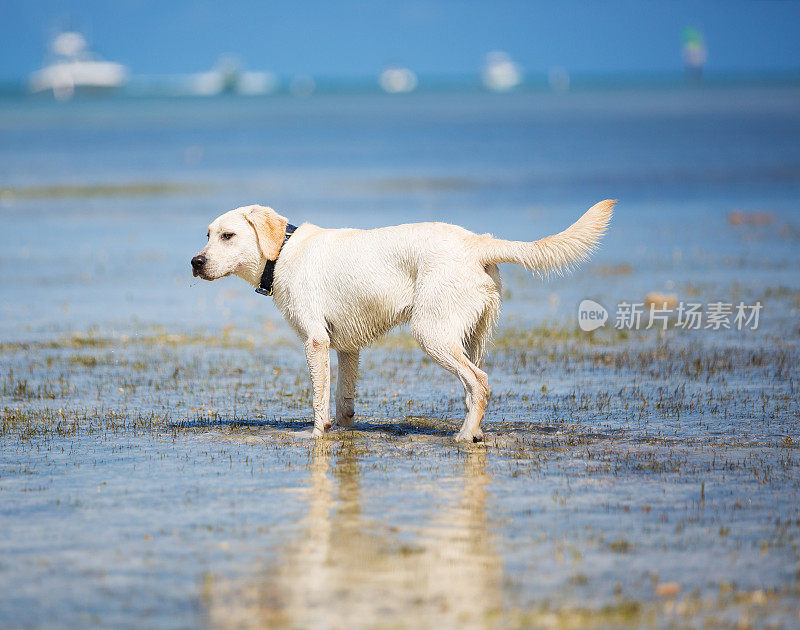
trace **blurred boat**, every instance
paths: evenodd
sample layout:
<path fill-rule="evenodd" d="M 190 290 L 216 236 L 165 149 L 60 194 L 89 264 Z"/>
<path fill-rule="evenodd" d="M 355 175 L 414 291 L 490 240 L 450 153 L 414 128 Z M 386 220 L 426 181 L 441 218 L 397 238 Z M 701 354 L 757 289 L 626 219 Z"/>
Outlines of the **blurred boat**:
<path fill-rule="evenodd" d="M 570 76 L 568 72 L 565 68 L 558 66 L 552 66 L 548 72 L 548 83 L 551 89 L 556 92 L 565 92 L 569 90 L 570 86 Z"/>
<path fill-rule="evenodd" d="M 517 87 L 522 81 L 522 70 L 520 66 L 512 60 L 510 56 L 506 53 L 501 51 L 492 51 L 486 55 L 486 59 L 482 72 L 482 82 L 487 89 L 494 91 L 506 91 Z"/>
<path fill-rule="evenodd" d="M 683 55 L 687 79 L 691 81 L 699 82 L 702 78 L 703 69 L 707 59 L 707 51 L 702 32 L 698 29 L 692 27 L 688 27 L 683 30 L 682 36 L 683 42 Z"/>
<path fill-rule="evenodd" d="M 220 57 L 212 70 L 192 75 L 188 78 L 189 87 L 188 91 L 196 95 L 214 95 L 224 93 L 235 93 L 249 95 L 266 94 L 275 90 L 277 86 L 277 79 L 274 74 L 267 72 L 256 72 L 243 70 L 243 65 L 239 57 L 232 54 L 225 54 Z"/>
<path fill-rule="evenodd" d="M 418 80 L 416 74 L 408 68 L 400 65 L 393 64 L 384 68 L 379 77 L 379 83 L 382 89 L 388 93 L 405 93 L 413 91 L 418 86 Z"/>
<path fill-rule="evenodd" d="M 47 65 L 30 75 L 30 89 L 34 92 L 43 92 L 52 91 L 54 97 L 59 100 L 66 100 L 79 92 L 104 93 L 116 91 L 126 83 L 128 75 L 127 68 L 121 64 L 102 60 L 89 50 L 85 38 L 77 32 L 63 32 L 56 36 L 50 44 L 50 50 L 53 60 Z"/>
<path fill-rule="evenodd" d="M 316 82 L 312 76 L 305 74 L 300 74 L 292 78 L 289 84 L 289 91 L 293 96 L 302 97 L 308 97 L 316 90 Z"/>

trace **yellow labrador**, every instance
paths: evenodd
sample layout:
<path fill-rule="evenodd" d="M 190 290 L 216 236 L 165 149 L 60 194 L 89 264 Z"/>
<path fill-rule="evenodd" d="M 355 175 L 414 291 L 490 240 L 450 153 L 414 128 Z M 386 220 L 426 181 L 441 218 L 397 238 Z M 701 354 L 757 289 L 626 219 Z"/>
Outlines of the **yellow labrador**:
<path fill-rule="evenodd" d="M 489 392 L 487 374 L 481 370 L 482 358 L 500 310 L 502 292 L 497 263 L 517 263 L 540 275 L 552 272 L 561 273 L 586 259 L 597 246 L 610 220 L 615 200 L 599 201 L 565 231 L 533 242 L 501 240 L 489 234 L 477 235 L 461 227 L 442 223 L 418 223 L 369 230 L 351 229 L 324 229 L 307 222 L 296 228 L 271 208 L 255 205 L 242 207 L 221 215 L 209 225 L 207 245 L 191 260 L 194 275 L 209 280 L 235 274 L 272 297 L 280 312 L 304 342 L 313 387 L 314 437 L 321 437 L 330 425 L 330 348 L 338 352 L 339 374 L 336 392 L 336 424 L 351 427 L 354 414 L 353 402 L 360 350 L 399 324 L 410 322 L 411 331 L 423 350 L 439 365 L 456 376 L 464 386 L 467 414 L 456 440 L 482 440 L 481 425 Z"/>

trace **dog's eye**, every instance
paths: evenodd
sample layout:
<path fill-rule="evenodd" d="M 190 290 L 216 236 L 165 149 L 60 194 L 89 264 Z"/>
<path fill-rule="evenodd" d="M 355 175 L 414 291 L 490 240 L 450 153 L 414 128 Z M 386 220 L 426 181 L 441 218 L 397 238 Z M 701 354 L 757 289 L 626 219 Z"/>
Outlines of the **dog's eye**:
<path fill-rule="evenodd" d="M 235 234 L 233 233 L 225 233 L 221 234 L 221 239 L 224 240 L 229 240 L 235 236 Z"/>

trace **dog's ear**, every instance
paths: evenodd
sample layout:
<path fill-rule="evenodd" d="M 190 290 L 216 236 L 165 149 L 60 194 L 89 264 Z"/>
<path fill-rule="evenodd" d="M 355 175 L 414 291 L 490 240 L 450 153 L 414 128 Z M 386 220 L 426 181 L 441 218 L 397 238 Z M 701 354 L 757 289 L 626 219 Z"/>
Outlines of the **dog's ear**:
<path fill-rule="evenodd" d="M 288 220 L 267 207 L 255 205 L 250 207 L 244 211 L 244 215 L 255 231 L 260 249 L 265 258 L 269 260 L 276 260 L 284 240 Z"/>

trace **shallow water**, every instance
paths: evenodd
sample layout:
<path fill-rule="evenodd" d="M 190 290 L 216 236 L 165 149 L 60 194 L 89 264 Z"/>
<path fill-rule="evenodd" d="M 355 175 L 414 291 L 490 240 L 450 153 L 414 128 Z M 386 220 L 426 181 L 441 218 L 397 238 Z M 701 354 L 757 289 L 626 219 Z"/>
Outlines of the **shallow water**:
<path fill-rule="evenodd" d="M 0 206 L 9 237 L 0 254 L 0 409 L 0 528 L 0 626 L 27 627 L 78 625 L 364 627 L 795 625 L 800 614 L 798 353 L 800 148 L 800 91 L 795 88 L 718 88 L 505 95 L 328 96 L 308 99 L 129 100 L 67 104 L 0 102 Z M 461 446 L 451 440 L 464 412 L 460 385 L 417 351 L 407 332 L 399 330 L 363 354 L 354 430 L 336 430 L 320 444 L 308 440 L 309 390 L 302 347 L 268 301 L 235 279 L 209 284 L 190 279 L 188 259 L 203 243 L 206 223 L 224 209 L 256 201 L 268 202 L 296 221 L 368 227 L 417 220 L 445 220 L 510 238 L 535 238 L 561 229 L 598 199 L 621 199 L 610 234 L 593 262 L 568 278 L 542 282 L 513 267 L 504 268 L 504 315 L 486 364 L 492 388 L 484 444 Z M 618 301 L 642 301 L 649 291 L 675 293 L 681 301 L 764 303 L 758 330 L 579 331 L 575 313 L 582 298 L 593 298 L 613 311 Z"/>

